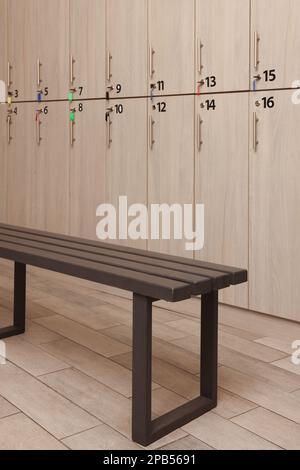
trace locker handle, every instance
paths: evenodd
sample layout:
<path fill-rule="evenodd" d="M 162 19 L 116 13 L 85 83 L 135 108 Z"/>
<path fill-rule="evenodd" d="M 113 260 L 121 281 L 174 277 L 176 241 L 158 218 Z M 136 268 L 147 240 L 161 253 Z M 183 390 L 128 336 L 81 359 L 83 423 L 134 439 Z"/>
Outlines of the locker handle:
<path fill-rule="evenodd" d="M 8 115 L 7 118 L 7 142 L 9 145 L 12 139 L 11 134 L 11 127 L 12 119 L 10 115 Z"/>
<path fill-rule="evenodd" d="M 260 64 L 259 55 L 259 45 L 260 37 L 257 31 L 255 31 L 254 36 L 254 64 L 255 70 L 258 70 L 259 62 Z"/>
<path fill-rule="evenodd" d="M 7 86 L 9 89 L 12 84 L 11 77 L 11 71 L 12 67 L 9 61 L 8 60 L 7 73 Z"/>
<path fill-rule="evenodd" d="M 107 148 L 110 149 L 111 147 L 112 141 L 111 134 L 111 130 L 112 122 L 110 118 L 109 116 L 106 122 L 106 128 Z"/>
<path fill-rule="evenodd" d="M 41 67 L 42 65 L 39 59 L 37 59 L 37 84 L 39 88 L 41 84 L 42 79 L 41 81 Z"/>
<path fill-rule="evenodd" d="M 152 117 L 153 116 L 149 116 L 149 146 L 150 150 L 153 150 L 154 142 L 155 144 L 154 133 L 154 126 L 155 122 Z"/>
<path fill-rule="evenodd" d="M 149 71 L 150 79 L 152 79 L 155 72 L 154 65 L 154 57 L 155 51 L 151 45 L 149 45 Z"/>
<path fill-rule="evenodd" d="M 203 143 L 202 138 L 202 126 L 203 120 L 202 120 L 200 115 L 198 113 L 197 120 L 197 148 L 199 152 L 201 151 L 201 147 Z"/>
<path fill-rule="evenodd" d="M 257 138 L 258 124 L 259 120 L 255 111 L 253 114 L 253 149 L 255 153 L 257 150 L 258 141 Z"/>
<path fill-rule="evenodd" d="M 110 82 L 112 75 L 111 70 L 111 66 L 112 56 L 109 50 L 107 53 L 107 63 L 106 67 L 107 73 L 107 81 Z"/>
<path fill-rule="evenodd" d="M 202 50 L 204 46 L 203 45 L 200 39 L 198 37 L 197 46 L 197 55 L 198 73 L 201 75 L 203 67 L 202 60 Z"/>
<path fill-rule="evenodd" d="M 74 73 L 74 68 L 75 60 L 72 54 L 70 57 L 70 84 L 73 85 L 75 80 Z"/>
<path fill-rule="evenodd" d="M 42 139 L 41 136 L 41 122 L 38 117 L 36 120 L 36 141 L 37 145 L 40 145 Z"/>
<path fill-rule="evenodd" d="M 74 133 L 74 128 L 75 124 L 74 120 L 70 120 L 70 144 L 72 148 L 74 144 L 76 139 L 75 140 Z"/>

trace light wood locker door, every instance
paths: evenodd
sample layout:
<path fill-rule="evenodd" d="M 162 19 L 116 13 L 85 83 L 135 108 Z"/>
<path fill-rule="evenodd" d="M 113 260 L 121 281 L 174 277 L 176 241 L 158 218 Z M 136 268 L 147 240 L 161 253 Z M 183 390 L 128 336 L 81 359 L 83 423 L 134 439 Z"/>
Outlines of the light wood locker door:
<path fill-rule="evenodd" d="M 43 92 L 44 96 L 47 100 L 54 100 L 63 99 L 67 97 L 69 85 L 69 0 L 37 0 L 37 24 L 38 38 L 37 42 L 38 46 L 36 69 L 38 70 L 36 87 Z"/>
<path fill-rule="evenodd" d="M 149 42 L 149 63 L 148 67 L 149 81 L 149 87 L 154 86 L 154 94 L 175 94 L 192 93 L 195 91 L 194 82 L 194 35 L 195 31 L 194 0 L 148 0 Z"/>
<path fill-rule="evenodd" d="M 106 203 L 110 203 L 114 205 L 118 214 L 119 201 L 119 196 L 127 196 L 128 207 L 133 204 L 142 204 L 147 205 L 147 99 L 131 99 L 127 100 L 112 101 L 108 107 L 108 113 L 112 105 L 112 111 L 107 118 L 106 127 Z M 141 239 L 137 240 L 123 240 L 118 237 L 117 243 L 135 247 L 146 248 L 146 241 Z"/>
<path fill-rule="evenodd" d="M 147 96 L 147 0 L 107 0 L 107 54 L 106 77 L 108 87 L 113 87 L 113 91 L 108 88 L 111 96 L 127 97 L 130 96 Z"/>
<path fill-rule="evenodd" d="M 53 232 L 63 233 L 67 233 L 69 229 L 69 116 L 69 111 L 67 103 L 63 102 L 57 103 L 44 103 L 35 108 L 40 110 L 38 118 L 41 126 L 36 125 L 36 153 L 34 173 L 34 199 L 33 204 L 34 220 L 34 224 L 36 228 Z"/>
<path fill-rule="evenodd" d="M 294 81 L 300 80 L 300 61 L 298 60 L 300 47 L 300 4 L 299 0 L 252 0 L 252 13 L 251 42 L 252 49 L 251 58 L 251 88 L 264 89 L 284 88 L 291 87 Z M 254 78 L 260 76 L 260 81 Z"/>
<path fill-rule="evenodd" d="M 7 220 L 9 224 L 29 227 L 33 225 L 33 209 L 32 205 L 33 201 L 34 175 L 34 165 L 36 145 L 35 124 L 35 105 L 30 103 L 20 103 L 13 106 L 10 116 L 11 121 L 9 135 L 7 133 L 7 141 L 9 138 L 9 145 L 7 142 Z"/>
<path fill-rule="evenodd" d="M 196 203 L 205 205 L 205 232 L 204 249 L 195 254 L 197 259 L 248 269 L 248 114 L 248 92 L 238 94 L 208 95 L 196 98 L 196 130 L 195 185 Z M 220 301 L 241 307 L 248 308 L 248 284 L 230 288 L 220 293 Z"/>
<path fill-rule="evenodd" d="M 212 92 L 239 90 L 248 90 L 249 82 L 249 40 L 250 18 L 250 0 L 196 0 L 196 76 L 197 90 L 208 92 Z"/>
<path fill-rule="evenodd" d="M 0 18 L 0 81 L 3 83 L 0 83 L 0 102 L 6 102 L 6 93 L 7 73 L 7 69 L 8 65 L 7 60 L 7 0 L 0 0 L 0 13 L 1 11 Z M 4 99 L 3 92 L 5 95 L 5 99 Z"/>
<path fill-rule="evenodd" d="M 251 139 L 250 168 L 250 261 L 249 272 L 250 294 L 250 308 L 261 312 L 294 320 L 300 321 L 300 292 L 299 288 L 300 270 L 300 247 L 299 226 L 300 189 L 299 180 L 300 167 L 299 160 L 300 136 L 299 132 L 300 124 L 300 99 L 299 92 L 295 93 L 298 104 L 292 103 L 292 91 L 271 92 L 267 93 L 261 92 L 251 99 Z M 273 99 L 274 107 L 269 100 L 269 108 L 264 108 L 263 103 L 266 97 Z M 256 137 L 253 131 L 256 127 Z M 260 103 L 259 108 L 255 105 Z"/>
<path fill-rule="evenodd" d="M 9 124 L 7 121 L 7 105 L 0 105 L 0 221 L 5 223 L 7 214 L 6 210 L 7 192 L 7 157 L 8 135 L 8 131 L 7 127 Z"/>
<path fill-rule="evenodd" d="M 74 140 L 71 146 L 70 155 L 70 231 L 72 235 L 87 238 L 96 238 L 96 228 L 97 224 L 96 211 L 98 205 L 105 202 L 105 105 L 105 101 L 88 101 L 83 103 L 83 108 L 82 112 L 75 111 L 75 124 L 69 123 L 74 128 L 73 137 Z"/>
<path fill-rule="evenodd" d="M 97 98 L 105 96 L 105 0 L 70 0 L 70 72 L 69 85 L 71 89 L 76 89 L 74 96 L 77 98 Z"/>
<path fill-rule="evenodd" d="M 194 203 L 194 96 L 180 96 L 153 100 L 153 102 L 149 101 L 149 140 L 148 144 L 149 190 L 149 210 L 152 204 L 167 204 L 171 206 L 175 204 L 183 205 Z M 160 240 L 149 240 L 149 250 L 192 258 L 194 252 L 186 250 L 186 239 L 174 240 L 173 217 L 171 217 L 171 240 L 163 240 L 161 229 Z"/>
<path fill-rule="evenodd" d="M 11 82 L 7 85 L 14 101 L 29 101 L 36 99 L 37 83 L 37 68 L 36 64 L 37 56 L 37 0 L 28 0 L 24 1 L 16 0 L 8 0 L 8 46 L 7 81 Z"/>

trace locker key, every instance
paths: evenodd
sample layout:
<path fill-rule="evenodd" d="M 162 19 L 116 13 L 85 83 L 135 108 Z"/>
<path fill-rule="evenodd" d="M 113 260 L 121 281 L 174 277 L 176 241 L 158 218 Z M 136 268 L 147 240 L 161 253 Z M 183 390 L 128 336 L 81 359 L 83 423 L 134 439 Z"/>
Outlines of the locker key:
<path fill-rule="evenodd" d="M 71 109 L 70 112 L 70 120 L 71 122 L 75 122 L 75 117 L 76 109 L 74 108 L 75 109 Z"/>
<path fill-rule="evenodd" d="M 74 93 L 76 93 L 76 89 L 74 87 L 72 90 L 71 88 L 68 94 L 68 100 L 71 104 L 73 101 L 74 97 Z"/>
<path fill-rule="evenodd" d="M 39 90 L 37 93 L 37 100 L 39 103 L 42 102 L 43 93 L 42 90 Z"/>
<path fill-rule="evenodd" d="M 8 105 L 11 105 L 12 103 L 12 94 L 10 93 L 8 93 L 7 102 Z"/>

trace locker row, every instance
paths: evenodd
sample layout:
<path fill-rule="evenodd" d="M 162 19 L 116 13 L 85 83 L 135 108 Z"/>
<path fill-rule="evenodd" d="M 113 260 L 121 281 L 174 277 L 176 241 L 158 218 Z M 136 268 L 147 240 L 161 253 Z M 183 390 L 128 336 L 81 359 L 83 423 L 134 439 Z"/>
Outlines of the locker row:
<path fill-rule="evenodd" d="M 0 106 L 1 119 L 0 160 L 0 219 L 10 223 L 94 238 L 97 223 L 96 208 L 102 202 L 111 202 L 118 206 L 118 196 L 128 195 L 128 203 L 181 203 L 203 203 L 205 207 L 205 245 L 203 251 L 194 253 L 195 257 L 219 263 L 249 267 L 249 285 L 228 290 L 222 298 L 226 303 L 299 320 L 300 294 L 297 284 L 300 274 L 300 256 L 299 223 L 296 216 L 300 205 L 299 171 L 300 125 L 300 97 L 290 90 L 273 92 L 269 95 L 259 91 L 255 96 L 245 93 L 213 95 L 206 97 L 170 97 L 165 100 L 166 112 L 159 112 L 149 99 L 125 99 L 122 113 L 110 115 L 105 121 L 106 101 L 86 101 L 82 112 L 76 112 L 75 121 L 70 121 L 68 105 L 64 102 L 48 104 L 48 111 L 36 122 L 36 103 L 18 104 L 13 112 L 8 114 L 6 105 Z M 185 241 L 148 240 L 133 244 L 154 250 L 189 256 L 194 254 L 185 251 Z"/>
<path fill-rule="evenodd" d="M 70 94 L 76 98 L 129 97 L 250 90 L 291 88 L 293 83 L 300 79 L 300 62 L 299 58 L 300 40 L 300 0 L 50 0 L 0 0 L 0 79 L 6 83 L 9 101 L 33 101 L 66 99 Z"/>

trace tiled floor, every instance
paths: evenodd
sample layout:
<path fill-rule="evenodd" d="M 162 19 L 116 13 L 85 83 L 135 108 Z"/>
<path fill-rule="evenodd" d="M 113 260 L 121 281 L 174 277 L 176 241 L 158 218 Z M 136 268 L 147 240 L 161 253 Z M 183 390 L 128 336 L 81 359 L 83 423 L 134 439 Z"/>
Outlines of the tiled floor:
<path fill-rule="evenodd" d="M 102 292 L 99 286 L 65 277 L 30 269 L 28 279 L 27 331 L 24 335 L 8 339 L 6 345 L 8 362 L 0 367 L 0 449 L 141 449 L 130 440 L 131 400 L 131 300 L 115 292 Z M 291 363 L 291 343 L 300 337 L 300 324 L 221 306 L 219 344 L 219 406 L 213 411 L 178 430 L 150 447 L 168 449 L 300 449 L 300 368 Z M 199 389 L 199 302 L 195 300 L 171 307 L 177 310 L 169 310 L 162 303 L 154 310 L 153 341 L 153 413 L 157 416 L 183 403 L 197 394 Z M 0 325 L 7 324 L 11 316 L 12 302 L 12 271 L 10 263 L 0 262 Z"/>

